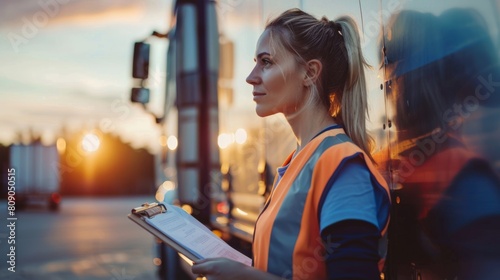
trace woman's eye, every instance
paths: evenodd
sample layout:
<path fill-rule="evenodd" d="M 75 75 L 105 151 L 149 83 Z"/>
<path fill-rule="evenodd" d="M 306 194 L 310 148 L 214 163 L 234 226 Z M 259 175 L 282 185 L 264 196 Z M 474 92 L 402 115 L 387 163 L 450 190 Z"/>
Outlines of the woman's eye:
<path fill-rule="evenodd" d="M 264 58 L 260 61 L 262 61 L 262 64 L 267 65 L 265 66 L 272 64 L 271 60 Z"/>

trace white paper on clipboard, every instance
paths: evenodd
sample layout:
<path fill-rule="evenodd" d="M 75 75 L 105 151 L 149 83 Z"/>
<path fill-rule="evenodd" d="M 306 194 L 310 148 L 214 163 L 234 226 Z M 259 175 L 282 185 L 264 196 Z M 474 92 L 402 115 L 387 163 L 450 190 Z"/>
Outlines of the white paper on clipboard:
<path fill-rule="evenodd" d="M 174 205 L 164 204 L 167 210 L 166 212 L 154 216 L 150 218 L 144 218 L 145 222 L 152 226 L 200 259 L 219 257 L 223 257 L 237 261 L 249 266 L 251 266 L 252 260 L 230 246 L 214 234 L 205 226 L 193 217 L 180 208 Z"/>

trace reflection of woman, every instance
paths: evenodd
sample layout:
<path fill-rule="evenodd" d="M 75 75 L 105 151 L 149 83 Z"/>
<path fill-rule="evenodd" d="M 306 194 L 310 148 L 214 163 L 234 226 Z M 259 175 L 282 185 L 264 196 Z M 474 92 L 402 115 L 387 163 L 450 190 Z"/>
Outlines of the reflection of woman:
<path fill-rule="evenodd" d="M 479 27 L 477 14 L 470 10 L 456 9 L 445 12 L 440 16 L 412 11 L 402 11 L 391 18 L 384 40 L 387 59 L 387 77 L 391 82 L 390 96 L 396 112 L 395 121 L 398 133 L 397 157 L 393 162 L 398 175 L 396 180 L 401 188 L 394 193 L 398 202 L 394 207 L 394 213 L 389 234 L 390 241 L 389 262 L 393 276 L 398 275 L 404 279 L 420 275 L 425 279 L 497 279 L 500 269 L 490 264 L 500 260 L 500 182 L 488 163 L 467 149 L 461 137 L 461 129 L 465 115 L 457 112 L 472 87 L 471 80 L 481 74 L 486 66 L 491 69 L 492 65 L 477 62 L 488 55 L 481 52 L 489 48 L 484 39 L 478 41 L 478 34 L 488 34 L 483 30 L 469 33 L 471 27 Z M 454 32 L 460 32 L 452 39 L 448 39 Z M 487 246 L 485 239 L 493 243 Z M 477 59 L 472 55 L 477 52 Z"/>
<path fill-rule="evenodd" d="M 368 136 L 365 130 L 366 90 L 359 36 L 354 21 L 347 16 L 331 22 L 325 18 L 319 20 L 299 10 L 294 9 L 285 12 L 267 25 L 257 44 L 255 66 L 246 81 L 252 85 L 257 114 L 262 117 L 280 113 L 284 114 L 297 139 L 297 148 L 279 169 L 272 192 L 256 224 L 253 247 L 254 259 L 254 269 L 225 259 L 211 259 L 201 261 L 193 266 L 193 272 L 203 274 L 212 279 L 379 279 L 379 263 L 378 242 L 387 227 L 390 203 L 386 183 L 373 166 L 369 152 Z"/>

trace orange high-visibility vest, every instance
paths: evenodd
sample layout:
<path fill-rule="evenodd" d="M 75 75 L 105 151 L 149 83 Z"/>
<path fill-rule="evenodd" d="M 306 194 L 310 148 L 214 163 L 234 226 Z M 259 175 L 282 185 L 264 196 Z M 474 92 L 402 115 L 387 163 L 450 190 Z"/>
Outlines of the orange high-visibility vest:
<path fill-rule="evenodd" d="M 336 176 L 336 170 L 349 159 L 356 157 L 360 157 L 364 159 L 371 174 L 374 187 L 382 188 L 390 199 L 388 186 L 365 153 L 348 138 L 342 128 L 335 128 L 324 132 L 317 136 L 300 151 L 291 162 L 292 154 L 286 159 L 285 164 L 290 163 L 283 177 L 275 186 L 256 223 L 253 246 L 254 267 L 288 279 L 306 279 L 317 280 L 326 278 L 326 269 L 324 260 L 325 250 L 320 234 L 319 215 L 320 200 L 326 194 L 325 189 Z M 383 236 L 387 230 L 389 217 L 380 235 Z"/>

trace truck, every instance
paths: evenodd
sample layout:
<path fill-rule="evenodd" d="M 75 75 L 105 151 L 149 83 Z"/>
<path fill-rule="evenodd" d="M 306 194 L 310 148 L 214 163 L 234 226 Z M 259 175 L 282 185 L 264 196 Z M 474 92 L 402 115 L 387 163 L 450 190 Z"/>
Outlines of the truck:
<path fill-rule="evenodd" d="M 59 161 L 59 154 L 56 145 L 45 145 L 39 142 L 34 142 L 30 144 L 14 144 L 9 147 L 9 168 L 14 170 L 13 175 L 15 179 L 15 204 L 17 209 L 22 209 L 31 206 L 40 206 L 45 207 L 53 211 L 59 210 L 61 200 L 61 196 L 59 192 L 60 184 L 59 169 L 58 171 Z"/>
<path fill-rule="evenodd" d="M 240 251 L 250 256 L 254 225 L 272 188 L 272 182 L 277 168 L 295 147 L 295 140 L 284 118 L 278 115 L 261 119 L 256 116 L 251 99 L 251 88 L 245 85 L 245 77 L 252 68 L 255 44 L 268 19 L 289 8 L 298 7 L 319 17 L 326 15 L 331 20 L 343 14 L 351 15 L 359 24 L 364 55 L 372 67 L 366 69 L 370 117 L 367 126 L 375 141 L 373 152 L 378 168 L 390 187 L 392 200 L 391 221 L 383 255 L 387 262 L 380 279 L 498 279 L 500 272 L 494 264 L 500 260 L 498 246 L 500 212 L 500 150 L 496 143 L 500 140 L 498 84 L 498 59 L 500 36 L 499 4 L 495 1 L 413 1 L 409 0 L 353 1 L 329 1 L 313 0 L 270 2 L 190 0 L 178 0 L 173 3 L 171 22 L 165 34 L 153 32 L 151 36 L 168 39 L 165 104 L 164 114 L 156 120 L 163 130 L 165 139 L 174 139 L 178 146 L 169 148 L 166 142 L 156 160 L 159 171 L 157 200 L 178 204 Z M 431 36 L 438 25 L 426 30 L 430 35 L 421 37 L 423 56 L 403 52 L 396 63 L 396 50 L 404 44 L 396 41 L 397 36 L 416 36 L 410 28 L 399 35 L 395 19 L 409 25 L 413 14 L 428 16 L 443 24 L 443 52 L 438 51 L 437 39 Z M 446 91 L 456 94 L 441 107 L 416 107 L 400 97 L 411 90 L 399 86 L 403 79 L 417 74 L 423 75 L 419 84 L 432 83 L 445 84 Z M 132 101 L 147 105 L 149 92 L 145 85 L 148 78 L 149 44 L 144 40 L 135 44 L 133 77 L 140 80 L 140 86 L 132 90 Z M 186 263 L 173 251 L 160 243 L 158 247 L 159 274 L 162 279 L 195 279 Z M 443 72 L 432 76 L 426 67 L 441 65 Z M 394 70 L 409 61 L 411 67 L 401 72 Z M 422 134 L 415 133 L 426 124 L 433 128 Z M 436 116 L 441 126 L 434 126 L 428 116 Z M 461 34 L 452 23 L 463 24 Z M 417 21 L 417 29 L 424 26 L 425 21 Z M 474 56 L 487 50 L 490 56 Z M 462 179 L 469 187 L 456 182 Z"/>

